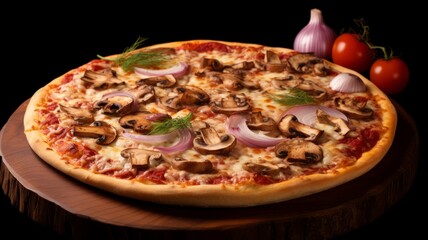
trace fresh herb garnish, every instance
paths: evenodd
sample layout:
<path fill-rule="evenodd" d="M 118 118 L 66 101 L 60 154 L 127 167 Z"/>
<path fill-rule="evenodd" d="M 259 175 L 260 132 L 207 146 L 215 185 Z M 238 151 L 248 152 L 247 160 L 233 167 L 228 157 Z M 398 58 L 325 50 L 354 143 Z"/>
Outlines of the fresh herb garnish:
<path fill-rule="evenodd" d="M 151 135 L 164 134 L 166 134 L 175 130 L 191 127 L 191 125 L 192 113 L 188 113 L 185 117 L 177 118 L 172 118 L 162 122 L 155 122 L 152 124 L 153 126 L 152 130 L 148 133 Z"/>
<path fill-rule="evenodd" d="M 289 106 L 306 104 L 315 103 L 315 101 L 312 96 L 311 96 L 306 92 L 300 89 L 294 88 L 290 88 L 287 93 L 274 95 L 272 97 L 273 100 L 281 104 Z"/>
<path fill-rule="evenodd" d="M 150 67 L 162 64 L 168 60 L 166 53 L 165 55 L 165 50 L 151 50 L 141 51 L 134 53 L 130 53 L 139 48 L 147 38 L 139 37 L 135 43 L 131 46 L 125 49 L 123 53 L 116 58 L 112 59 L 103 57 L 104 56 L 96 55 L 101 59 L 115 62 L 118 65 L 126 72 L 133 70 L 134 67 Z"/>

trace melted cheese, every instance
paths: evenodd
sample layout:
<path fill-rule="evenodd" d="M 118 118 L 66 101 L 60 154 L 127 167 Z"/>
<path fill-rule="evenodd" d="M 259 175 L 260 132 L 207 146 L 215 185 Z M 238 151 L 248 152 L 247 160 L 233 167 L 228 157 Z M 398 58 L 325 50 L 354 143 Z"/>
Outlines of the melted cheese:
<path fill-rule="evenodd" d="M 231 91 L 227 89 L 220 83 L 209 81 L 204 77 L 196 76 L 198 72 L 203 71 L 200 65 L 202 58 L 213 58 L 225 65 L 232 65 L 244 61 L 254 61 L 260 52 L 254 52 L 238 51 L 226 54 L 215 51 L 202 53 L 182 50 L 177 50 L 175 58 L 179 61 L 186 61 L 190 66 L 190 73 L 177 81 L 179 85 L 192 85 L 203 89 L 212 99 L 225 97 L 230 92 L 245 94 L 253 111 L 261 111 L 264 116 L 270 117 L 278 122 L 283 113 L 291 106 L 285 106 L 273 101 L 270 95 L 279 92 L 272 84 L 272 80 L 284 78 L 288 73 L 277 73 L 258 70 L 250 71 L 246 77 L 255 81 L 260 85 L 260 89 L 245 89 Z M 292 175 L 302 175 L 306 166 L 302 166 L 289 164 L 286 160 L 275 156 L 273 147 L 261 149 L 250 148 L 238 142 L 235 148 L 227 156 L 203 155 L 192 149 L 187 150 L 181 153 L 172 154 L 172 156 L 180 155 L 182 159 L 195 160 L 210 160 L 218 171 L 218 173 L 197 174 L 175 169 L 170 166 L 164 176 L 167 182 L 172 183 L 191 182 L 202 184 L 209 182 L 213 175 L 223 174 L 229 176 L 232 183 L 239 183 L 240 179 L 253 175 L 243 167 L 245 163 L 264 163 L 289 168 Z M 91 159 L 92 163 L 90 170 L 98 172 L 115 171 L 132 171 L 132 166 L 128 159 L 121 156 L 121 151 L 126 148 L 137 148 L 153 150 L 159 145 L 168 146 L 175 143 L 177 139 L 163 143 L 141 143 L 125 137 L 120 134 L 124 131 L 133 131 L 128 129 L 123 129 L 118 122 L 119 116 L 112 116 L 96 112 L 94 120 L 106 122 L 118 130 L 119 136 L 115 142 L 109 145 L 100 147 L 93 138 L 79 138 L 86 147 L 93 149 L 99 149 L 98 154 L 95 159 Z M 81 107 L 89 109 L 107 93 L 118 90 L 114 89 L 98 90 L 87 87 L 84 82 L 80 79 L 83 75 L 82 71 L 77 71 L 73 80 L 51 91 L 51 101 L 70 107 Z M 313 126 L 323 132 L 323 141 L 320 145 L 323 152 L 323 161 L 311 167 L 320 167 L 338 164 L 342 156 L 341 149 L 347 146 L 338 143 L 343 137 L 330 126 L 318 123 Z M 156 102 L 145 104 L 144 109 L 152 112 L 167 113 L 174 118 L 186 116 L 189 112 L 188 108 L 176 111 L 171 111 Z M 118 78 L 125 82 L 126 86 L 119 90 L 123 91 L 131 90 L 135 88 L 140 77 L 133 73 L 124 73 L 122 69 L 112 66 L 118 74 Z M 221 135 L 225 133 L 225 121 L 227 116 L 223 114 L 216 114 L 203 119 Z M 302 75 L 303 78 L 311 79 L 327 89 L 331 76 L 325 77 Z M 58 108 L 54 111 L 58 114 L 62 127 L 71 127 L 75 122 L 62 113 Z M 163 88 L 155 87 L 155 93 L 158 98 L 169 95 L 173 88 Z M 201 115 L 208 116 L 210 111 L 209 106 L 202 106 L 198 108 L 199 114 L 195 114 L 197 120 Z M 349 122 L 355 127 L 361 128 L 361 122 Z M 378 120 L 362 123 L 368 126 Z M 290 177 L 283 174 L 279 177 L 286 179 Z M 368 102 L 370 107 L 377 108 L 373 103 Z M 55 134 L 58 130 L 52 129 L 50 134 Z M 367 94 L 357 94 L 355 96 L 367 96 Z"/>

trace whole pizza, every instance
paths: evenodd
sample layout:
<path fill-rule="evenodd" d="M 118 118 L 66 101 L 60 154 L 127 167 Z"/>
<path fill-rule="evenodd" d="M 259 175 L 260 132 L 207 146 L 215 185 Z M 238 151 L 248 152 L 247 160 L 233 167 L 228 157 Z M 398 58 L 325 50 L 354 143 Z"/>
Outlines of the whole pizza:
<path fill-rule="evenodd" d="M 162 204 L 205 207 L 244 207 L 276 203 L 309 195 L 332 188 L 365 174 L 380 162 L 393 142 L 397 121 L 396 110 L 387 96 L 362 75 L 309 53 L 285 48 L 246 43 L 211 40 L 194 40 L 165 43 L 141 47 L 145 39 L 140 38 L 122 53 L 109 56 L 101 56 L 54 79 L 36 92 L 29 101 L 24 118 L 25 135 L 31 148 L 44 161 L 64 174 L 84 183 L 124 197 Z"/>

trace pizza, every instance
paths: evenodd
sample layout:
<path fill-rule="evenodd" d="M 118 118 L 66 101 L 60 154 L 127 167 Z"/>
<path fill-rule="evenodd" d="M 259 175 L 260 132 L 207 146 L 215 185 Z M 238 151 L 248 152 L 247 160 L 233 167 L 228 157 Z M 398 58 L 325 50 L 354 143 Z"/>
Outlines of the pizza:
<path fill-rule="evenodd" d="M 72 179 L 120 196 L 159 204 L 202 207 L 245 207 L 277 203 L 321 192 L 350 181 L 368 172 L 379 163 L 392 145 L 397 123 L 397 114 L 393 104 L 385 94 L 361 74 L 320 58 L 309 52 L 299 52 L 289 48 L 265 46 L 260 44 L 211 40 L 193 40 L 161 43 L 150 46 L 142 46 L 145 39 L 141 38 L 121 53 L 98 57 L 52 80 L 36 91 L 29 101 L 24 118 L 25 135 L 30 147 L 44 162 Z"/>

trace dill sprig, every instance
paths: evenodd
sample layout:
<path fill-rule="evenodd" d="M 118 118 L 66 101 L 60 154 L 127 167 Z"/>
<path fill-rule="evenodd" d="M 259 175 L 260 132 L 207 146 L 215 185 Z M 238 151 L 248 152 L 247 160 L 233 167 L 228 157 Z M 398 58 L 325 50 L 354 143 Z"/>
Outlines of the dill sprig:
<path fill-rule="evenodd" d="M 139 48 L 148 38 L 139 37 L 134 44 L 129 47 L 125 48 L 122 54 L 117 57 L 112 59 L 97 55 L 101 59 L 115 62 L 118 66 L 119 65 L 125 72 L 132 71 L 134 67 L 151 67 L 165 63 L 168 59 L 167 55 L 165 54 L 165 50 L 158 49 L 152 50 L 140 51 L 135 53 L 131 53 Z"/>
<path fill-rule="evenodd" d="M 280 104 L 289 106 L 307 104 L 315 103 L 315 101 L 312 96 L 311 96 L 303 90 L 295 88 L 290 88 L 287 93 L 281 94 L 277 94 L 272 96 L 272 99 Z"/>
<path fill-rule="evenodd" d="M 180 118 L 172 118 L 162 122 L 153 122 L 152 124 L 153 128 L 152 129 L 149 133 L 149 135 L 166 134 L 175 130 L 192 127 L 191 126 L 192 113 L 190 113 L 185 116 Z"/>

